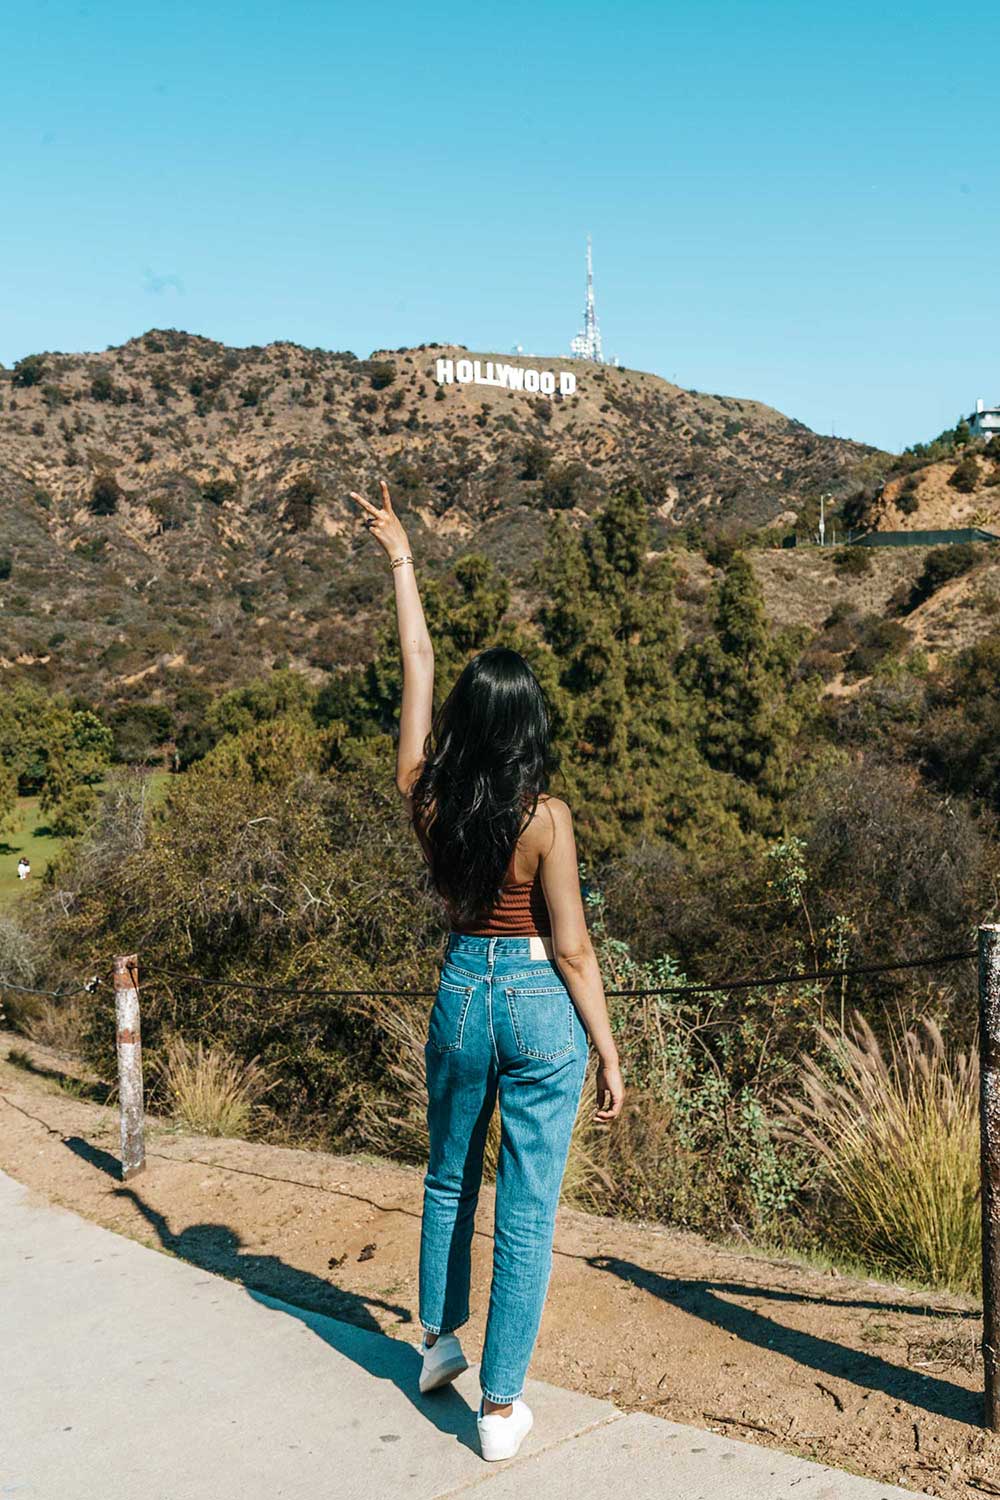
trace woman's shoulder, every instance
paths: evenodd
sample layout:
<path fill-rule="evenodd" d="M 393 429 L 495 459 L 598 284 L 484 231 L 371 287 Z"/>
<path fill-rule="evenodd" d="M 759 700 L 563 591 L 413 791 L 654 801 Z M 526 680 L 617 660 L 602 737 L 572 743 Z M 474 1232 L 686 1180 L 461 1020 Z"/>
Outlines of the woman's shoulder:
<path fill-rule="evenodd" d="M 538 808 L 536 815 L 540 812 L 547 816 L 549 823 L 554 818 L 571 818 L 571 813 L 568 803 L 563 799 L 549 793 L 540 793 L 538 799 Z"/>
<path fill-rule="evenodd" d="M 539 794 L 536 808 L 522 838 L 529 847 L 536 848 L 540 856 L 544 857 L 550 850 L 555 838 L 561 829 L 572 825 L 572 816 L 568 804 L 562 799 L 547 793 Z"/>

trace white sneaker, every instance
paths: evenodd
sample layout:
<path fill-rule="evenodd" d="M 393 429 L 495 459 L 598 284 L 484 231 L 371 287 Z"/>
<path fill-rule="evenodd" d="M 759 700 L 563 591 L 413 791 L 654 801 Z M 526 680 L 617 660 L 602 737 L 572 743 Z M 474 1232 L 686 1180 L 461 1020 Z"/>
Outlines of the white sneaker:
<path fill-rule="evenodd" d="M 454 1333 L 441 1334 L 432 1346 L 428 1347 L 424 1338 L 419 1349 L 423 1359 L 418 1388 L 423 1395 L 452 1381 L 469 1366 L 463 1353 L 459 1339 Z"/>
<path fill-rule="evenodd" d="M 511 1415 L 505 1416 L 493 1413 L 484 1415 L 482 1401 L 480 1404 L 477 1425 L 482 1456 L 484 1460 L 495 1461 L 513 1458 L 517 1453 L 524 1438 L 532 1428 L 533 1422 L 532 1412 L 525 1402 L 519 1398 L 513 1401 Z"/>

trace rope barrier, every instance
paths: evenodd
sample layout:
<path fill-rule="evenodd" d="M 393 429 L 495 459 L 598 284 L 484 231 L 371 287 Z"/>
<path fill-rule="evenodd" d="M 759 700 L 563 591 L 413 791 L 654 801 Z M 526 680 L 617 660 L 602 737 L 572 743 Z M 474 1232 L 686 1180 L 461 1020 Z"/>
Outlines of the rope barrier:
<path fill-rule="evenodd" d="M 318 989 L 269 985 L 255 982 L 207 979 L 194 975 L 152 970 L 145 973 L 143 982 L 148 983 L 151 979 L 155 982 L 157 978 L 198 985 L 205 988 L 221 988 L 281 995 L 297 995 L 312 998 L 354 998 L 378 995 L 391 998 L 405 997 L 409 998 L 434 996 L 437 992 L 433 989 L 423 990 L 404 989 L 396 990 L 370 989 Z"/>
<path fill-rule="evenodd" d="M 925 957 L 893 964 L 878 964 L 814 970 L 808 973 L 789 973 L 763 978 L 754 978 L 745 980 L 696 983 L 673 987 L 610 991 L 607 993 L 622 997 L 638 997 L 666 993 L 702 994 L 731 992 L 753 988 L 778 986 L 788 983 L 807 983 L 827 979 L 871 975 L 925 968 L 943 967 L 977 957 L 977 949 L 971 948 L 954 953 Z"/>
<path fill-rule="evenodd" d="M 63 999 L 79 993 L 85 993 L 92 992 L 90 984 L 81 985 L 74 988 L 55 990 L 47 990 L 31 988 L 0 979 L 0 993 L 11 991 L 23 994 L 54 999 Z"/>
<path fill-rule="evenodd" d="M 794 984 L 801 985 L 822 981 L 944 967 L 977 957 L 977 948 L 968 948 L 947 954 L 931 955 L 894 963 L 847 966 L 734 980 L 704 981 L 607 990 L 606 995 L 615 998 L 646 998 L 663 995 L 694 996 L 729 993 Z M 383 997 L 388 998 L 434 998 L 437 989 L 383 989 L 313 988 L 224 979 L 209 979 L 198 975 L 153 969 L 144 975 L 145 983 L 165 980 L 207 988 L 318 999 Z M 7 991 L 57 1000 L 76 994 L 93 993 L 99 981 L 91 980 L 74 988 L 54 990 L 36 989 L 0 979 L 0 993 Z"/>
<path fill-rule="evenodd" d="M 608 990 L 607 995 L 617 998 L 642 998 L 660 995 L 702 995 L 734 992 L 756 988 L 776 987 L 787 984 L 806 984 L 828 979 L 860 977 L 925 968 L 944 967 L 976 957 L 977 949 L 969 948 L 951 953 L 926 956 L 896 963 L 849 966 L 742 979 Z M 316 989 L 232 980 L 214 980 L 195 975 L 154 970 L 148 978 L 158 978 L 205 987 L 312 998 L 359 998 L 377 996 L 392 998 L 427 998 L 436 995 L 436 989 Z"/>

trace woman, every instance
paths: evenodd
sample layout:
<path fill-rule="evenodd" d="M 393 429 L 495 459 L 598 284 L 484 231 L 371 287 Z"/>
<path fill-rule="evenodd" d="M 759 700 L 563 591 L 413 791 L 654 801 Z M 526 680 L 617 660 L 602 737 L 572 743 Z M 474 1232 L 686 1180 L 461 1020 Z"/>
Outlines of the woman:
<path fill-rule="evenodd" d="M 623 1083 L 596 957 L 586 928 L 570 808 L 545 792 L 549 721 L 541 688 L 526 661 L 512 650 L 495 647 L 470 660 L 432 723 L 434 662 L 407 537 L 383 481 L 381 508 L 352 493 L 392 567 L 403 674 L 396 781 L 452 925 L 425 1046 L 430 1147 L 424 1190 L 419 1282 L 423 1393 L 442 1387 L 468 1367 L 456 1332 L 469 1317 L 470 1253 L 488 1123 L 499 1100 L 501 1135 L 497 1170 L 493 1276 L 480 1375 L 482 1394 L 477 1424 L 484 1459 L 512 1458 L 533 1422 L 521 1393 L 549 1282 L 556 1207 L 588 1059 L 587 1035 L 598 1053 L 596 1121 L 611 1121 L 622 1108 Z"/>

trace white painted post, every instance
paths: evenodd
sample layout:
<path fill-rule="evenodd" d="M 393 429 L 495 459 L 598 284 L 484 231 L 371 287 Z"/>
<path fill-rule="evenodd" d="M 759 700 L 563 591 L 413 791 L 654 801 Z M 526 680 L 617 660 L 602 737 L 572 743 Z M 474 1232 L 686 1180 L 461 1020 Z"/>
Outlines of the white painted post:
<path fill-rule="evenodd" d="M 995 1432 L 1000 1430 L 1000 1371 L 998 1367 L 998 1339 L 1000 1335 L 1000 926 L 991 924 L 979 927 L 979 994 L 981 1067 L 980 1090 L 981 1154 L 981 1187 L 983 1263 L 982 1270 L 984 1319 L 983 1338 L 985 1390 L 985 1425 Z"/>
<path fill-rule="evenodd" d="M 143 1171 L 145 1166 L 143 1081 L 142 1070 L 137 955 L 117 956 L 114 962 L 114 979 L 116 1014 L 116 1033 L 119 1087 L 122 1179 L 127 1180 Z"/>

